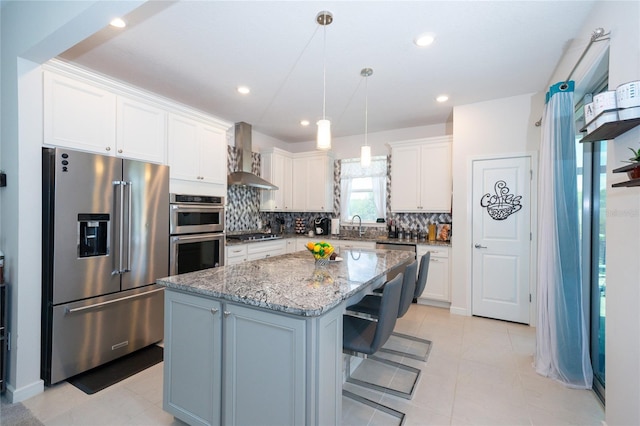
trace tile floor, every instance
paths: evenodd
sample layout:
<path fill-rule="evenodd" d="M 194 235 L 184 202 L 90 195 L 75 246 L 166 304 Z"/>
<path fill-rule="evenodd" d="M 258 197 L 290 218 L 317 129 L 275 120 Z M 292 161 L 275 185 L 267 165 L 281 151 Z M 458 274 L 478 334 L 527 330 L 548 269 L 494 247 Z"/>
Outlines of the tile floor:
<path fill-rule="evenodd" d="M 347 383 L 344 387 L 362 395 L 374 398 L 391 407 L 406 413 L 405 425 L 602 425 L 605 411 L 592 392 L 570 389 L 536 374 L 531 366 L 535 337 L 534 329 L 520 325 L 488 319 L 451 315 L 448 310 L 412 304 L 410 311 L 399 322 L 395 330 L 427 338 L 434 343 L 427 363 L 409 360 L 402 361 L 423 369 L 414 397 L 410 400 L 363 390 Z M 162 410 L 162 364 L 159 364 L 94 395 L 87 395 L 65 382 L 49 388 L 43 393 L 23 402 L 45 425 L 184 425 Z M 394 418 L 343 397 L 343 425 L 384 425 L 397 424 Z"/>

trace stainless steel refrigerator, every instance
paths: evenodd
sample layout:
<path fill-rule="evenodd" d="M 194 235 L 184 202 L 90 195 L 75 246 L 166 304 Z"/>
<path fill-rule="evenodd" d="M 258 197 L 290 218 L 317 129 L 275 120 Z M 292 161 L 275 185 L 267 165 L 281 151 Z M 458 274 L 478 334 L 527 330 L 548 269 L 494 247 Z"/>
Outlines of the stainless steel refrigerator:
<path fill-rule="evenodd" d="M 159 341 L 163 339 L 163 288 L 155 285 L 155 279 L 169 275 L 169 168 L 165 166 L 58 148 L 43 148 L 43 172 L 42 333 L 41 375 L 46 384 L 55 383 Z"/>

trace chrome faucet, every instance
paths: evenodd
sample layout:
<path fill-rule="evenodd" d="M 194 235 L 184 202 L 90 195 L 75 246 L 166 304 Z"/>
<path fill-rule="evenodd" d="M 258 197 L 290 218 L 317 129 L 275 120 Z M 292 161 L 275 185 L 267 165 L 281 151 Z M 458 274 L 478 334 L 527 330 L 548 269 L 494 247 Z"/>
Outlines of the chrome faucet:
<path fill-rule="evenodd" d="M 364 233 L 364 231 L 362 225 L 362 220 L 360 216 L 361 215 L 354 215 L 351 222 L 353 225 L 354 219 L 357 217 L 359 219 L 358 232 L 359 237 L 362 237 Z"/>

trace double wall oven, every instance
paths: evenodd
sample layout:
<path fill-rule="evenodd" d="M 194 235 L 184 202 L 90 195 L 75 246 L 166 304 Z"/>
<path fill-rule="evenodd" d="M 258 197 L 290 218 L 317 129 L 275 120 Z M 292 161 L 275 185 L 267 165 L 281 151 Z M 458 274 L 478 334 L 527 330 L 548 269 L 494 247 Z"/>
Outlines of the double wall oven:
<path fill-rule="evenodd" d="M 225 244 L 224 225 L 224 197 L 175 194 L 170 194 L 170 276 L 224 265 L 224 248 Z"/>

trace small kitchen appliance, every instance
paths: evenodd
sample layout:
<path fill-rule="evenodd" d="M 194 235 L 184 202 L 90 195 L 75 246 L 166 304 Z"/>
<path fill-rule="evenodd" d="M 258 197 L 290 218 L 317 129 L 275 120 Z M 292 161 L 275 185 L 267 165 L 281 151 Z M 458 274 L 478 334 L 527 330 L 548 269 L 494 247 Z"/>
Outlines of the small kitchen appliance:
<path fill-rule="evenodd" d="M 340 233 L 340 219 L 338 218 L 335 218 L 331 219 L 331 234 L 334 235 L 339 235 Z"/>
<path fill-rule="evenodd" d="M 317 235 L 329 235 L 330 229 L 330 220 L 327 218 L 316 218 L 314 222 L 314 227 L 316 236 Z"/>

